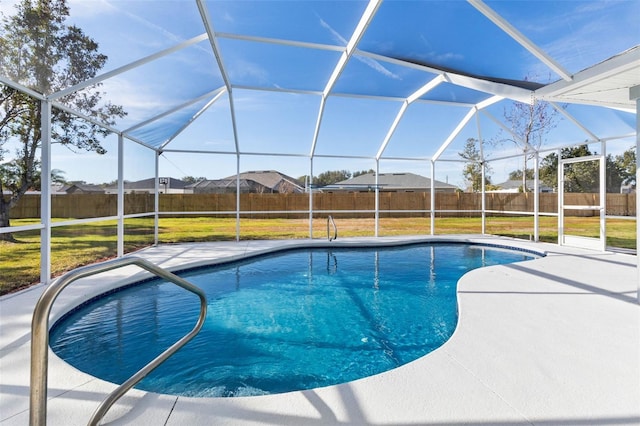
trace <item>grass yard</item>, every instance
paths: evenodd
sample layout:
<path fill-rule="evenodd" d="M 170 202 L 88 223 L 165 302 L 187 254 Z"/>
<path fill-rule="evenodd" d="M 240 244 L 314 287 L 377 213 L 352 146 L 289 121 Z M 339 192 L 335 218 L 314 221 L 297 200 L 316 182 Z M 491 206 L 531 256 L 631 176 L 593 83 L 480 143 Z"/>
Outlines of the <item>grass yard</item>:
<path fill-rule="evenodd" d="M 58 276 L 77 267 L 114 257 L 117 253 L 117 221 L 100 221 L 91 223 L 56 227 L 52 228 L 52 275 Z M 40 231 L 14 233 L 17 243 L 0 242 L 0 294 L 5 294 L 30 285 L 39 281 L 40 267 Z M 183 217 L 179 218 L 160 218 L 159 223 L 159 243 L 171 243 L 215 241 L 230 241 L 236 238 L 236 218 Z M 240 218 L 240 235 L 243 240 L 308 238 L 309 233 L 308 219 L 258 219 Z M 533 235 L 533 217 L 487 217 L 485 233 L 529 240 Z M 406 235 L 429 235 L 430 231 L 430 218 L 380 218 L 379 236 Z M 125 219 L 125 252 L 130 252 L 154 244 L 153 227 L 155 221 L 151 218 Z M 630 249 L 636 249 L 636 220 L 607 219 L 607 242 L 609 246 Z M 435 234 L 478 234 L 482 232 L 480 218 L 437 218 L 435 224 Z M 374 218 L 358 219 L 336 219 L 339 237 L 374 236 Z M 575 235 L 597 237 L 599 226 L 598 218 L 588 217 L 569 217 L 565 227 Z M 557 217 L 540 217 L 540 241 L 557 242 Z M 312 238 L 327 238 L 327 224 L 325 219 L 315 219 Z M 16 226 L 39 222 L 32 220 L 14 220 L 11 225 Z"/>

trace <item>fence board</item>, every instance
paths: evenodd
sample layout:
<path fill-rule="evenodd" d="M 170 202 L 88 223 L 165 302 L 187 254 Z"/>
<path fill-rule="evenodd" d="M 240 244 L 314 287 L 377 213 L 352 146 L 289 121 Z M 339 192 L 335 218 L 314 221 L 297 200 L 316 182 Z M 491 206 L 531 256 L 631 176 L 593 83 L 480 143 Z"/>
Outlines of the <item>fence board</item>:
<path fill-rule="evenodd" d="M 87 218 L 113 216 L 117 214 L 117 196 L 112 194 L 71 194 L 52 196 L 52 218 Z M 161 212 L 234 212 L 236 208 L 236 194 L 160 194 L 159 203 Z M 335 217 L 353 217 L 358 218 L 371 217 L 371 213 L 346 213 L 345 210 L 375 210 L 375 193 L 313 193 L 313 209 L 332 212 Z M 309 194 L 262 194 L 250 193 L 240 195 L 241 211 L 309 211 Z M 380 192 L 379 197 L 380 217 L 428 216 L 430 213 L 393 213 L 394 210 L 428 210 L 430 206 L 430 194 L 426 192 Z M 469 211 L 481 209 L 481 193 L 435 193 L 435 210 L 457 210 L 461 212 L 437 213 L 437 217 L 473 217 L 481 215 Z M 502 193 L 490 193 L 485 195 L 487 210 L 533 212 L 533 193 L 506 194 Z M 607 194 L 607 215 L 636 216 L 636 194 Z M 40 218 L 40 195 L 27 193 L 10 212 L 11 219 Z M 125 194 L 125 214 L 153 212 L 154 194 Z M 573 193 L 565 195 L 565 205 L 598 205 L 599 194 L 581 194 Z M 541 212 L 556 213 L 558 203 L 557 194 L 543 192 L 539 199 Z M 258 217 L 305 218 L 307 213 L 293 213 L 271 214 L 265 213 Z M 574 211 L 573 215 L 595 215 L 595 211 Z"/>

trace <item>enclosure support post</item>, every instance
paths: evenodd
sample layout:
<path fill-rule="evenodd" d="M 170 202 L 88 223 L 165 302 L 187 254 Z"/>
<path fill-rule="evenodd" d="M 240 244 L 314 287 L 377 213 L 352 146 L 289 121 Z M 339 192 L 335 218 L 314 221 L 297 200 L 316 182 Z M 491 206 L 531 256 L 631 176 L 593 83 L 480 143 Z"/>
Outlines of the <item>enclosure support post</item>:
<path fill-rule="evenodd" d="M 486 161 L 484 156 L 483 143 L 479 114 L 476 114 L 476 120 L 478 132 L 478 136 L 481 165 L 481 234 L 486 234 L 486 190 L 485 186 L 486 172 Z"/>
<path fill-rule="evenodd" d="M 43 227 L 41 230 L 41 262 L 40 279 L 42 283 L 48 284 L 51 279 L 51 179 L 51 102 L 42 99 L 41 104 L 41 219 Z"/>
<path fill-rule="evenodd" d="M 379 159 L 376 158 L 376 162 L 375 183 L 375 237 L 379 237 Z"/>
<path fill-rule="evenodd" d="M 160 151 L 156 151 L 155 162 L 155 172 L 154 195 L 155 193 L 154 200 L 154 245 L 158 245 L 159 237 L 159 158 L 162 153 Z"/>
<path fill-rule="evenodd" d="M 123 170 L 124 166 L 124 138 L 121 132 L 118 136 L 118 152 L 117 165 L 118 169 L 117 182 L 117 215 L 118 219 L 117 228 L 117 256 L 121 258 L 124 254 L 124 179 L 124 174 Z"/>
<path fill-rule="evenodd" d="M 430 199 L 430 230 L 431 235 L 435 235 L 435 161 L 431 159 L 431 166 Z"/>
<path fill-rule="evenodd" d="M 533 193 L 534 201 L 534 241 L 537 242 L 539 241 L 539 196 L 540 192 L 539 181 L 539 152 L 536 150 L 534 158 L 534 195 Z"/>
<path fill-rule="evenodd" d="M 636 247 L 637 269 L 638 284 L 637 291 L 637 300 L 640 305 L 640 194 L 638 194 L 640 179 L 640 86 L 635 86 L 630 89 L 630 99 L 636 101 L 636 171 L 635 178 L 636 186 L 635 184 L 636 208 Z"/>
<path fill-rule="evenodd" d="M 312 188 L 313 176 L 313 155 L 310 159 L 310 168 L 308 181 L 309 197 L 309 238 L 312 239 L 313 237 L 313 192 Z"/>
<path fill-rule="evenodd" d="M 599 163 L 599 180 L 600 186 L 599 190 L 600 204 L 600 215 L 599 219 L 600 229 L 601 251 L 606 251 L 606 177 L 606 142 L 601 140 L 601 150 L 602 154 Z"/>
<path fill-rule="evenodd" d="M 237 162 L 236 167 L 236 227 L 236 242 L 240 242 L 240 216 L 241 206 L 240 201 L 241 203 L 240 192 L 240 155 L 238 152 L 236 155 Z"/>
<path fill-rule="evenodd" d="M 481 232 L 483 235 L 486 234 L 486 190 L 485 186 L 486 166 L 486 162 L 482 158 L 481 167 Z"/>
<path fill-rule="evenodd" d="M 562 150 L 556 150 L 558 162 L 557 173 L 557 182 L 558 204 L 557 210 L 558 224 L 558 245 L 563 245 L 564 237 L 563 239 L 564 233 L 564 177 L 563 168 L 564 166 L 561 161 L 562 157 Z"/>

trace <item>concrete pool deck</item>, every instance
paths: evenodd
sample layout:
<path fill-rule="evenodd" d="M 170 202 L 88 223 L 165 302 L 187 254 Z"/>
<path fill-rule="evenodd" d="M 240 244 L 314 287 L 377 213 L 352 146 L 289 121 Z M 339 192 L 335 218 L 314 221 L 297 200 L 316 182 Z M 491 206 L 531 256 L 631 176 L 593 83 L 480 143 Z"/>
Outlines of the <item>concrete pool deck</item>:
<path fill-rule="evenodd" d="M 336 424 L 379 425 L 640 425 L 640 308 L 636 295 L 638 279 L 635 255 L 592 251 L 479 235 L 475 236 L 398 237 L 343 239 L 330 243 L 336 245 L 424 240 L 477 242 L 510 246 L 547 253 L 546 258 L 474 270 L 463 276 L 458 285 L 459 323 L 451 339 L 434 352 L 392 371 L 337 386 L 276 395 L 235 398 L 193 398 L 154 394 L 133 389 L 111 408 L 104 421 L 109 424 L 161 425 L 304 425 Z M 39 285 L 0 298 L 0 426 L 29 424 L 30 325 L 33 308 L 45 286 Z M 85 425 L 98 405 L 115 386 L 74 369 L 49 351 L 48 425 Z M 279 248 L 325 244 L 322 240 L 291 240 L 287 241 L 249 241 L 155 246 L 135 254 L 168 269 Z M 128 267 L 76 281 L 60 295 L 53 308 L 51 324 L 68 308 L 118 282 L 140 274 L 138 267 Z"/>

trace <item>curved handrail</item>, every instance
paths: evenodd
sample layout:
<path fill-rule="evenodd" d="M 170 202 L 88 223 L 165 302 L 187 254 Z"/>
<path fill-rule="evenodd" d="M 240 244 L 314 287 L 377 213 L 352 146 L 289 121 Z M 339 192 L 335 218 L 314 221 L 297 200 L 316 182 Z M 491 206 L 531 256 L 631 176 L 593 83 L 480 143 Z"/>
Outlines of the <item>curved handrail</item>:
<path fill-rule="evenodd" d="M 333 218 L 330 214 L 327 218 L 327 236 L 329 241 L 331 241 L 337 239 L 338 234 L 337 227 Z M 331 236 L 330 229 L 330 225 L 334 226 L 333 227 L 334 233 L 333 237 Z"/>
<path fill-rule="evenodd" d="M 207 306 L 205 293 L 199 288 L 185 280 L 139 257 L 132 256 L 112 260 L 79 268 L 66 274 L 47 287 L 36 304 L 32 320 L 31 364 L 30 393 L 30 426 L 46 425 L 47 383 L 49 336 L 49 317 L 53 303 L 62 290 L 76 280 L 103 272 L 130 265 L 136 265 L 197 295 L 200 299 L 200 312 L 197 323 L 190 332 L 159 355 L 113 391 L 100 405 L 90 419 L 89 425 L 97 425 L 112 405 L 123 395 L 163 362 L 195 336 L 200 330 L 205 321 Z"/>

